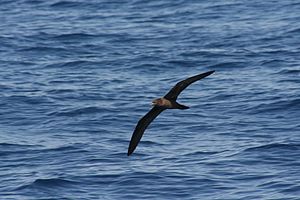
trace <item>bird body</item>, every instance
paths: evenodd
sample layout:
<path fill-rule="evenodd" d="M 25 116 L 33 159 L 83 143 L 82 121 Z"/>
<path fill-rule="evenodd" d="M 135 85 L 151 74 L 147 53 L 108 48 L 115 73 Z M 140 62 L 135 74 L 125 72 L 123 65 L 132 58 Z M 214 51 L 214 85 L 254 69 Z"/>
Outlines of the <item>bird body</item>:
<path fill-rule="evenodd" d="M 177 83 L 164 97 L 158 98 L 153 100 L 152 103 L 153 108 L 144 116 L 141 118 L 137 124 L 132 136 L 131 139 L 129 146 L 127 156 L 131 155 L 137 146 L 149 124 L 162 112 L 167 109 L 187 109 L 190 107 L 180 104 L 176 101 L 179 94 L 191 84 L 215 72 L 213 71 L 209 71 L 186 79 Z"/>
<path fill-rule="evenodd" d="M 177 100 L 169 100 L 163 97 L 161 98 L 159 98 L 152 101 L 152 106 L 155 106 L 168 109 L 188 109 L 189 107 L 178 103 L 178 102 L 175 101 Z"/>

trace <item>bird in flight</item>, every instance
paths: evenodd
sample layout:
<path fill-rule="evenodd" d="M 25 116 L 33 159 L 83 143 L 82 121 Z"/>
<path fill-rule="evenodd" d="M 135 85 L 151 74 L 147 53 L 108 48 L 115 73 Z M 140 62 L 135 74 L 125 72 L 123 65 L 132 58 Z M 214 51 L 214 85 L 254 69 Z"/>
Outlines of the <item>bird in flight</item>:
<path fill-rule="evenodd" d="M 137 124 L 132 136 L 131 139 L 129 146 L 127 156 L 131 155 L 136 148 L 143 135 L 145 130 L 152 121 L 163 111 L 167 109 L 187 109 L 190 107 L 180 104 L 176 101 L 179 94 L 191 84 L 214 73 L 214 71 L 209 71 L 204 73 L 193 76 L 186 79 L 177 83 L 164 97 L 158 98 L 153 100 L 152 103 L 153 108 L 144 116 L 141 118 Z"/>

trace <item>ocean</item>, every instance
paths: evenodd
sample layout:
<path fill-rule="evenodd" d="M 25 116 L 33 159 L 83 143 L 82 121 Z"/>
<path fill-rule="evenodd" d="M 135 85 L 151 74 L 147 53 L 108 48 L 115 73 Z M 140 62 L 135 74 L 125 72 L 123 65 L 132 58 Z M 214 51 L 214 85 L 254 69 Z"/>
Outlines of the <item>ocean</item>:
<path fill-rule="evenodd" d="M 248 1 L 244 0 L 211 1 L 195 0 L 164 0 L 156 1 L 134 0 L 54 0 L 50 1 L 36 0 L 1 0 L 0 8 L 0 200 L 103 200 L 136 199 L 241 200 L 300 200 L 300 2 L 293 0 Z M 147 129 L 138 147 L 131 156 L 127 156 L 127 150 L 132 133 L 139 119 L 151 109 L 151 101 L 166 94 L 179 80 L 214 69 L 214 74 L 189 86 L 178 98 L 179 102 L 192 108 L 185 110 L 167 110 L 160 114 Z"/>

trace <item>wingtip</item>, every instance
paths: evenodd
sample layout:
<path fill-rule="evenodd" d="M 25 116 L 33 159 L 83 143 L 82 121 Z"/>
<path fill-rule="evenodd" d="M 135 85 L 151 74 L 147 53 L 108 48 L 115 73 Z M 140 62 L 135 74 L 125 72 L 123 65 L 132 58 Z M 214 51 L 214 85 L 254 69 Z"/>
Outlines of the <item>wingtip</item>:
<path fill-rule="evenodd" d="M 209 75 L 215 72 L 215 70 L 212 70 L 207 72 Z"/>
<path fill-rule="evenodd" d="M 215 70 L 213 70 L 203 73 L 204 77 L 205 77 L 209 76 L 215 72 Z"/>
<path fill-rule="evenodd" d="M 129 156 L 133 153 L 134 149 L 133 150 L 130 146 L 128 149 L 127 156 Z"/>

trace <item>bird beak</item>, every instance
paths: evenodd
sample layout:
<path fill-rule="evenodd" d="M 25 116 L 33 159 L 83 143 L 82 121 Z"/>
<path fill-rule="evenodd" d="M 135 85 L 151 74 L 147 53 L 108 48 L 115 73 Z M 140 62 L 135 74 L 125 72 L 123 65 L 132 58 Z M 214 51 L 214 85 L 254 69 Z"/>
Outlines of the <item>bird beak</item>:
<path fill-rule="evenodd" d="M 152 101 L 151 106 L 155 106 L 155 101 Z"/>

